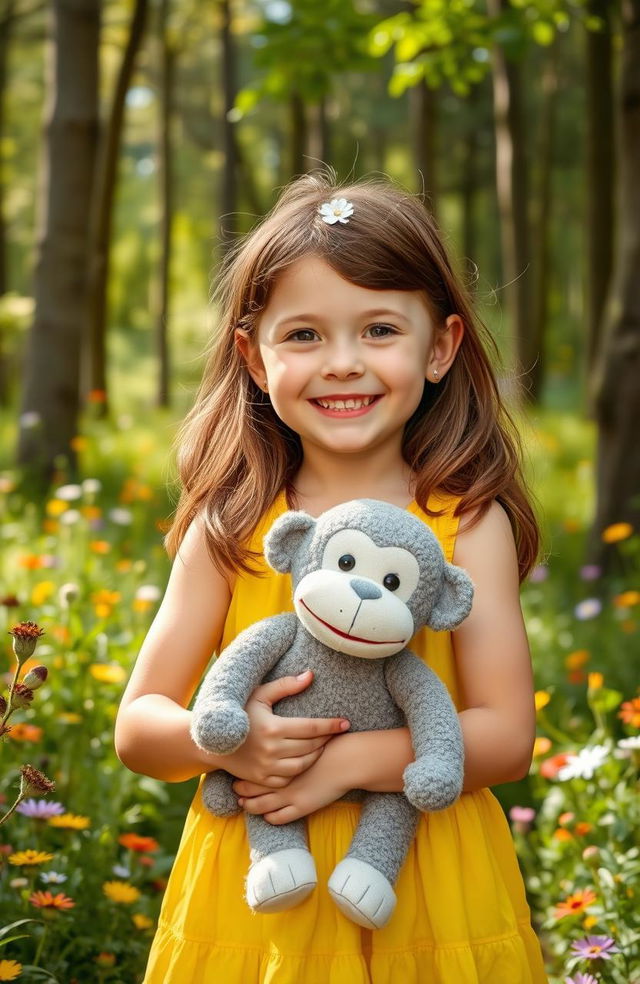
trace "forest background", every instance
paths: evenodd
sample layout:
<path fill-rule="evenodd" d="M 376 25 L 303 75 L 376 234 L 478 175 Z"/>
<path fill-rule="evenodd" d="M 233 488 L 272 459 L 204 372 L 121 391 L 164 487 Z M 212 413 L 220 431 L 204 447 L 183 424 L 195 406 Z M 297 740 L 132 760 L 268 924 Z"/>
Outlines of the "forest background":
<path fill-rule="evenodd" d="M 113 715 L 128 670 L 156 607 L 168 570 L 161 539 L 176 496 L 170 443 L 194 393 L 216 312 L 207 303 L 218 264 L 235 238 L 250 228 L 292 176 L 329 163 L 342 180 L 383 173 L 425 197 L 499 347 L 501 383 L 519 420 L 545 532 L 545 553 L 523 593 L 539 688 L 540 739 L 530 780 L 497 790 L 512 823 L 551 974 L 562 975 L 581 959 L 597 981 L 638 980 L 638 931 L 629 890 L 639 868 L 629 771 L 637 766 L 638 538 L 640 503 L 640 0 L 361 0 L 348 4 L 335 0 L 1 0 L 0 19 L 0 609 L 7 628 L 32 620 L 46 630 L 37 652 L 50 671 L 41 690 L 18 707 L 13 653 L 7 645 L 3 795 L 9 809 L 26 758 L 56 780 L 56 813 L 25 789 L 7 824 L 0 877 L 0 912 L 30 921 L 0 937 L 0 978 L 138 981 L 191 786 L 168 787 L 124 773 L 111 750 Z M 572 951 L 582 929 L 612 940 L 612 960 Z M 558 770 L 597 748 L 603 760 L 558 785 Z M 576 896 L 567 920 L 555 908 Z"/>

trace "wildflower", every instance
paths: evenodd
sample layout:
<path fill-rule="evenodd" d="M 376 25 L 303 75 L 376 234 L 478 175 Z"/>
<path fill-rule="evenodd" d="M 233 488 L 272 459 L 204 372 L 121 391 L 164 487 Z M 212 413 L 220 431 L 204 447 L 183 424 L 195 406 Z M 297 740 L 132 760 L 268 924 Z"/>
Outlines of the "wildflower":
<path fill-rule="evenodd" d="M 573 840 L 573 835 L 570 831 L 565 828 L 560 827 L 555 830 L 553 835 L 554 839 L 563 842 L 569 841 Z"/>
<path fill-rule="evenodd" d="M 640 604 L 640 591 L 634 590 L 629 590 L 616 595 L 613 599 L 614 606 L 621 608 L 629 608 Z"/>
<path fill-rule="evenodd" d="M 143 930 L 152 928 L 154 924 L 152 919 L 146 915 L 141 913 L 134 913 L 132 916 L 132 920 L 137 929 Z"/>
<path fill-rule="evenodd" d="M 139 899 L 140 893 L 139 889 L 127 882 L 123 881 L 108 881 L 103 884 L 103 892 L 111 901 L 121 904 L 131 904 Z"/>
<path fill-rule="evenodd" d="M 22 974 L 22 964 L 12 959 L 0 959 L 0 981 L 10 981 L 14 980 Z"/>
<path fill-rule="evenodd" d="M 127 676 L 126 671 L 118 664 L 93 664 L 89 667 L 89 671 L 92 677 L 98 681 L 104 683 L 121 683 Z"/>
<path fill-rule="evenodd" d="M 47 820 L 53 817 L 64 813 L 64 806 L 58 802 L 39 799 L 29 798 L 20 803 L 17 808 L 17 812 L 27 817 L 40 820 Z"/>
<path fill-rule="evenodd" d="M 95 478 L 87 478 L 82 483 L 82 489 L 85 494 L 90 495 L 94 495 L 100 492 L 102 488 L 102 484 L 101 481 Z"/>
<path fill-rule="evenodd" d="M 539 564 L 534 567 L 529 576 L 529 581 L 532 583 L 541 583 L 547 580 L 549 572 L 548 566 L 543 564 Z"/>
<path fill-rule="evenodd" d="M 102 589 L 93 593 L 91 597 L 95 610 L 97 616 L 101 618 L 106 618 L 110 616 L 115 605 L 120 601 L 121 595 L 119 592 L 106 589 Z"/>
<path fill-rule="evenodd" d="M 620 952 L 613 939 L 609 937 L 601 935 L 593 935 L 572 943 L 571 949 L 581 957 L 585 959 L 594 960 L 600 959 L 605 960 L 610 959 L 610 955 L 616 952 Z"/>
<path fill-rule="evenodd" d="M 67 582 L 60 587 L 58 593 L 58 599 L 61 606 L 66 609 L 79 597 L 80 591 L 79 586 L 72 582 Z"/>
<path fill-rule="evenodd" d="M 47 680 L 48 672 L 46 666 L 38 665 L 30 669 L 23 679 L 22 684 L 32 690 L 37 690 Z"/>
<path fill-rule="evenodd" d="M 76 452 L 81 452 L 85 450 L 89 445 L 87 438 L 81 435 L 75 435 L 70 441 L 70 447 Z"/>
<path fill-rule="evenodd" d="M 561 814 L 558 818 L 558 822 L 560 826 L 567 826 L 572 823 L 575 818 L 575 814 L 568 811 Z"/>
<path fill-rule="evenodd" d="M 9 863 L 18 866 L 31 866 L 43 864 L 53 859 L 54 855 L 46 852 L 32 849 L 12 853 L 8 858 Z"/>
<path fill-rule="evenodd" d="M 588 674 L 588 689 L 592 691 L 598 690 L 602 688 L 604 682 L 604 678 L 601 672 L 594 671 Z"/>
<path fill-rule="evenodd" d="M 318 213 L 324 222 L 331 225 L 338 223 L 343 224 L 347 224 L 354 211 L 353 204 L 342 197 L 333 199 L 329 202 L 326 202 L 319 206 Z"/>
<path fill-rule="evenodd" d="M 91 821 L 89 817 L 68 813 L 52 817 L 49 821 L 50 826 L 62 829 L 84 830 L 91 826 Z"/>
<path fill-rule="evenodd" d="M 602 602 L 596 598 L 590 598 L 582 601 L 575 606 L 574 610 L 574 614 L 577 619 L 581 621 L 589 620 L 598 616 L 602 610 Z"/>
<path fill-rule="evenodd" d="M 74 724 L 81 723 L 83 719 L 81 715 L 80 715 L 75 712 L 61 712 L 58 716 L 59 721 L 65 724 Z"/>
<path fill-rule="evenodd" d="M 19 877 L 9 880 L 9 887 L 16 889 L 21 889 L 29 885 L 29 879 L 24 877 Z"/>
<path fill-rule="evenodd" d="M 90 542 L 89 546 L 92 552 L 103 555 L 109 553 L 111 549 L 111 545 L 108 541 L 100 540 L 96 540 Z"/>
<path fill-rule="evenodd" d="M 534 758 L 547 753 L 550 749 L 552 744 L 550 739 L 545 736 L 537 736 L 534 741 L 533 754 Z"/>
<path fill-rule="evenodd" d="M 68 484 L 59 487 L 55 490 L 54 495 L 56 499 L 61 500 L 65 502 L 74 501 L 82 497 L 82 489 L 80 485 L 74 484 Z"/>
<path fill-rule="evenodd" d="M 60 517 L 63 513 L 67 511 L 69 507 L 67 503 L 59 499 L 51 499 L 46 504 L 46 511 L 47 515 L 56 519 Z"/>
<path fill-rule="evenodd" d="M 557 777 L 561 769 L 567 765 L 570 756 L 569 753 L 559 753 L 551 757 L 542 761 L 540 765 L 540 774 L 547 779 L 553 779 Z"/>
<path fill-rule="evenodd" d="M 600 849 L 595 845 L 589 845 L 583 849 L 582 856 L 583 860 L 588 861 L 594 861 L 598 859 L 600 855 Z"/>
<path fill-rule="evenodd" d="M 55 590 L 55 586 L 54 581 L 46 580 L 37 583 L 33 588 L 31 594 L 31 603 L 35 606 L 40 606 L 46 603 L 52 596 Z"/>
<path fill-rule="evenodd" d="M 122 865 L 115 864 L 112 868 L 112 872 L 120 879 L 129 879 L 131 876 L 131 871 L 126 867 Z"/>
<path fill-rule="evenodd" d="M 32 655 L 36 647 L 38 639 L 44 634 L 44 630 L 40 628 L 37 624 L 31 621 L 18 623 L 8 632 L 13 638 L 13 650 L 20 665 L 24 660 Z"/>
<path fill-rule="evenodd" d="M 40 873 L 40 880 L 46 884 L 59 884 L 64 883 L 67 879 L 67 875 L 53 871 Z"/>
<path fill-rule="evenodd" d="M 585 821 L 579 821 L 575 826 L 574 831 L 577 837 L 583 837 L 587 835 L 592 829 L 592 825 Z"/>
<path fill-rule="evenodd" d="M 152 852 L 159 849 L 159 844 L 154 838 L 147 836 L 142 836 L 135 833 L 126 833 L 119 836 L 118 841 L 121 845 L 130 850 L 141 853 L 146 852 Z"/>
<path fill-rule="evenodd" d="M 36 891 L 30 896 L 28 901 L 37 908 L 44 909 L 67 910 L 75 907 L 75 902 L 70 898 L 60 892 L 55 895 L 48 891 Z"/>
<path fill-rule="evenodd" d="M 12 608 L 19 607 L 21 603 L 18 597 L 14 594 L 9 594 L 0 598 L 0 606 L 7 608 Z"/>
<path fill-rule="evenodd" d="M 565 667 L 569 670 L 576 670 L 581 668 L 589 659 L 590 654 L 588 650 L 577 650 L 565 656 Z"/>
<path fill-rule="evenodd" d="M 556 905 L 554 915 L 557 920 L 569 915 L 573 915 L 581 913 L 595 901 L 597 896 L 593 890 L 589 889 L 585 889 L 574 893 Z"/>
<path fill-rule="evenodd" d="M 71 526 L 76 524 L 81 518 L 81 513 L 76 509 L 69 508 L 60 516 L 59 523 L 65 526 Z"/>
<path fill-rule="evenodd" d="M 582 580 L 587 582 L 596 580 L 602 575 L 602 569 L 600 566 L 593 564 L 589 564 L 581 567 L 579 572 Z"/>
<path fill-rule="evenodd" d="M 640 728 L 640 697 L 636 697 L 631 700 L 623 702 L 617 715 L 624 723 L 636 728 Z"/>
<path fill-rule="evenodd" d="M 628 750 L 640 750 L 640 735 L 634 736 L 619 740 L 617 743 L 618 747 Z"/>
<path fill-rule="evenodd" d="M 101 389 L 93 389 L 88 392 L 87 397 L 87 402 L 95 404 L 105 404 L 107 397 L 106 391 Z"/>
<path fill-rule="evenodd" d="M 9 737 L 14 740 L 34 743 L 40 741 L 44 730 L 40 727 L 29 723 L 21 722 L 11 726 L 9 730 Z"/>
<path fill-rule="evenodd" d="M 569 779 L 591 779 L 594 773 L 609 756 L 609 748 L 605 745 L 592 745 L 580 749 L 577 755 L 568 755 L 567 764 L 560 769 L 558 776 L 563 782 Z"/>
<path fill-rule="evenodd" d="M 108 514 L 108 517 L 115 525 L 126 526 L 131 524 L 133 520 L 133 515 L 130 510 L 121 507 L 117 507 L 110 510 Z"/>
<path fill-rule="evenodd" d="M 55 790 L 55 783 L 38 770 L 29 764 L 25 764 L 20 768 L 21 776 L 20 797 L 24 798 L 32 794 L 39 793 L 46 794 Z"/>
<path fill-rule="evenodd" d="M 94 958 L 97 965 L 103 967 L 113 967 L 116 962 L 116 957 L 114 953 L 108 952 L 101 952 Z"/>
<path fill-rule="evenodd" d="M 135 594 L 135 598 L 147 601 L 154 602 L 159 601 L 163 594 L 158 586 L 149 584 L 150 585 L 141 585 L 137 590 Z"/>
<path fill-rule="evenodd" d="M 22 709 L 29 706 L 33 699 L 33 690 L 21 683 L 16 683 L 11 694 L 10 707 L 13 709 Z"/>
<path fill-rule="evenodd" d="M 574 976 L 565 978 L 565 984 L 598 984 L 597 979 L 590 974 L 584 974 L 579 972 Z"/>
<path fill-rule="evenodd" d="M 601 537 L 603 542 L 609 544 L 617 543 L 629 538 L 633 533 L 633 527 L 627 522 L 620 522 L 607 526 L 602 532 Z"/>

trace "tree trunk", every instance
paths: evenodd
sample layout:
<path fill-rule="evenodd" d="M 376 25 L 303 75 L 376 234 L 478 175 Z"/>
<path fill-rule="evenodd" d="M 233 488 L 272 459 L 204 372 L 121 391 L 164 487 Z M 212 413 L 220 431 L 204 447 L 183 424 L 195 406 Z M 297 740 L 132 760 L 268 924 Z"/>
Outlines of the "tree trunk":
<path fill-rule="evenodd" d="M 545 354 L 546 330 L 548 318 L 549 277 L 550 263 L 550 223 L 552 208 L 552 188 L 554 149 L 554 129 L 556 113 L 558 81 L 557 76 L 557 42 L 547 52 L 542 81 L 542 99 L 539 140 L 537 152 L 537 170 L 536 209 L 533 249 L 533 301 L 532 334 L 533 350 L 537 351 L 537 357 L 530 370 L 529 377 L 530 388 L 529 395 L 534 402 L 539 401 L 543 385 L 546 365 Z"/>
<path fill-rule="evenodd" d="M 413 154 L 417 175 L 418 191 L 424 193 L 426 202 L 431 212 L 436 216 L 438 187 L 437 174 L 437 150 L 438 98 L 436 91 L 430 88 L 424 80 L 410 89 L 410 107 L 412 120 Z"/>
<path fill-rule="evenodd" d="M 100 143 L 91 221 L 91 239 L 89 267 L 88 317 L 86 390 L 100 396 L 97 404 L 104 415 L 107 411 L 106 337 L 107 322 L 107 297 L 110 263 L 110 243 L 112 227 L 113 206 L 117 181 L 117 171 L 123 123 L 126 94 L 129 88 L 136 58 L 144 33 L 148 4 L 148 0 L 136 0 L 130 31 L 117 79 L 108 122 Z"/>
<path fill-rule="evenodd" d="M 161 67 L 160 74 L 161 84 L 159 142 L 159 175 L 161 202 L 161 253 L 158 276 L 158 304 L 156 332 L 159 376 L 158 381 L 157 405 L 165 407 L 170 405 L 170 367 L 168 327 L 169 315 L 171 246 L 171 232 L 173 212 L 173 180 L 171 131 L 172 127 L 172 107 L 175 55 L 167 35 L 167 25 L 169 0 L 162 0 L 160 9 L 159 40 Z"/>
<path fill-rule="evenodd" d="M 510 332 L 515 341 L 515 356 L 525 398 L 528 392 L 528 376 L 539 354 L 531 343 L 530 322 L 528 188 L 528 178 L 526 126 L 522 89 L 522 70 L 519 64 L 508 61 L 502 48 L 495 46 L 493 60 L 493 85 L 496 144 L 496 179 L 501 228 L 503 271 Z M 491 16 L 498 17 L 505 6 L 505 0 L 488 0 L 487 6 Z"/>
<path fill-rule="evenodd" d="M 238 159 L 235 129 L 232 112 L 237 94 L 236 73 L 236 56 L 232 28 L 232 17 L 231 0 L 219 0 L 222 14 L 221 38 L 222 58 L 223 118 L 223 152 L 224 158 L 220 204 L 222 245 L 224 251 L 232 245 L 237 229 L 237 173 Z"/>
<path fill-rule="evenodd" d="M 318 166 L 331 163 L 331 138 L 327 109 L 327 102 L 326 97 L 322 97 L 318 103 L 312 107 L 310 115 L 309 138 L 309 155 L 311 166 Z"/>
<path fill-rule="evenodd" d="M 617 98 L 619 118 L 619 222 L 612 292 L 607 308 L 607 324 L 603 344 L 596 401 L 596 414 L 598 426 L 597 503 L 592 549 L 597 559 L 606 560 L 607 549 L 600 539 L 601 531 L 610 524 L 628 520 L 638 531 L 640 527 L 640 387 L 640 231 L 640 125 L 640 0 L 622 0 L 622 23 L 623 33 L 619 93 Z"/>
<path fill-rule="evenodd" d="M 49 99 L 47 111 L 45 173 L 34 290 L 35 313 L 28 344 L 18 452 L 19 461 L 32 467 L 37 478 L 48 479 L 59 454 L 75 464 L 71 441 L 78 429 L 80 351 L 86 312 L 88 225 L 98 134 L 98 52 L 100 28 L 100 0 L 53 0 L 53 39 L 47 84 Z"/>
<path fill-rule="evenodd" d="M 463 257 L 468 271 L 472 272 L 477 268 L 478 258 L 477 254 L 476 199 L 479 185 L 478 172 L 478 157 L 479 149 L 476 126 L 469 126 L 464 138 L 462 187 L 462 245 Z M 478 89 L 474 86 L 468 98 L 469 109 L 478 104 Z"/>
<path fill-rule="evenodd" d="M 307 129 L 306 108 L 302 97 L 298 92 L 293 92 L 290 97 L 289 105 L 290 111 L 290 177 L 302 174 L 306 171 L 305 157 L 307 142 Z"/>
<path fill-rule="evenodd" d="M 588 13 L 599 18 L 603 26 L 600 31 L 587 31 L 586 46 L 586 81 L 587 115 L 586 158 L 587 169 L 586 205 L 587 217 L 587 373 L 591 373 L 594 369 L 600 344 L 612 267 L 615 218 L 614 211 L 615 148 L 611 10 L 610 0 L 590 0 Z"/>
<path fill-rule="evenodd" d="M 5 101 L 7 89 L 7 67 L 10 35 L 15 9 L 15 0 L 5 0 L 2 23 L 0 25 L 0 148 L 4 140 L 5 108 Z M 7 292 L 8 288 L 7 271 L 7 229 L 5 219 L 5 187 L 2 163 L 2 155 L 0 155 L 0 296 Z M 0 360 L 2 357 L 2 350 L 0 344 Z M 0 366 L 0 374 L 2 370 Z"/>

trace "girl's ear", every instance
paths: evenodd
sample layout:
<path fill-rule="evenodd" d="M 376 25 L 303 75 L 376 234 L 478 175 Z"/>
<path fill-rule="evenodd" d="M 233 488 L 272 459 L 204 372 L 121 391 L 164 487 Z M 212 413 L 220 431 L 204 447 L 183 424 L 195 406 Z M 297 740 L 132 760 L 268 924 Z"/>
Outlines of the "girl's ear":
<path fill-rule="evenodd" d="M 263 364 L 260 356 L 258 347 L 245 329 L 237 328 L 234 333 L 234 338 L 235 344 L 243 359 L 250 375 L 256 384 L 261 389 L 265 389 L 266 377 Z"/>
<path fill-rule="evenodd" d="M 450 368 L 454 360 L 464 336 L 464 322 L 460 315 L 455 314 L 448 316 L 443 327 L 435 329 L 432 353 L 427 364 L 425 375 L 427 380 L 431 382 L 439 382 Z"/>

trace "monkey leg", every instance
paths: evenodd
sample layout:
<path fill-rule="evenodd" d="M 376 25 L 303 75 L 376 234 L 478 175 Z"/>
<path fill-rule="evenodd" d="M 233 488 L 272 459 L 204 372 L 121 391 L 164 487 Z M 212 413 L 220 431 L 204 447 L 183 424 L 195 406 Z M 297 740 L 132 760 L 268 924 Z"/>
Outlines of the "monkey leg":
<path fill-rule="evenodd" d="M 246 883 L 246 896 L 249 906 L 256 911 L 267 913 L 281 911 L 293 907 L 303 901 L 316 887 L 317 877 L 314 861 L 307 847 L 305 824 L 302 820 L 279 826 L 271 825 L 261 816 L 247 814 L 245 818 L 251 850 L 251 864 Z"/>

